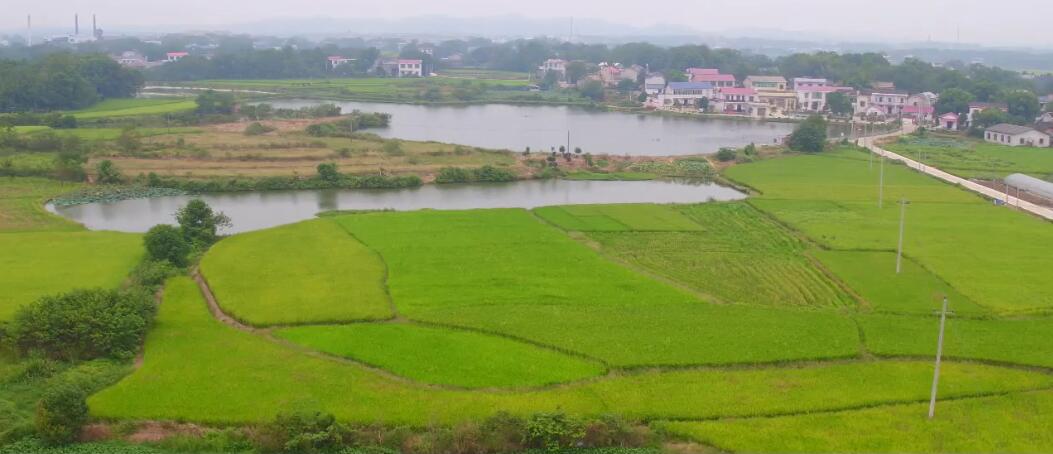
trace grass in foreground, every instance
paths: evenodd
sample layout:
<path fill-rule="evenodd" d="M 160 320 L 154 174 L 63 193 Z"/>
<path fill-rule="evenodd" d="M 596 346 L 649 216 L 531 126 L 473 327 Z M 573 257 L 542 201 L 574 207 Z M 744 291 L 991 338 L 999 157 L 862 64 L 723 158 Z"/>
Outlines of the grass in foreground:
<path fill-rule="evenodd" d="M 21 305 L 30 303 L 43 296 L 56 294 L 79 288 L 110 288 L 118 286 L 142 256 L 141 235 L 111 232 L 29 232 L 24 233 L 0 233 L 0 290 L 0 320 L 10 319 Z"/>
<path fill-rule="evenodd" d="M 643 418 L 698 418 L 753 415 L 855 407 L 890 402 L 925 400 L 932 366 L 927 362 L 893 361 L 760 369 L 652 371 L 618 376 L 542 390 L 519 392 L 451 391 L 423 387 L 392 380 L 355 365 L 304 354 L 301 349 L 284 346 L 252 334 L 236 330 L 212 319 L 194 282 L 182 276 L 169 281 L 154 329 L 148 334 L 144 365 L 119 383 L 88 399 L 93 415 L 106 418 L 188 420 L 207 423 L 259 422 L 271 420 L 277 412 L 300 408 L 330 411 L 341 419 L 356 422 L 423 425 L 477 420 L 502 410 L 521 415 L 559 409 L 571 414 L 593 416 L 614 413 Z M 940 394 L 945 397 L 1050 386 L 1048 375 L 996 367 L 947 362 Z"/>
<path fill-rule="evenodd" d="M 330 220 L 322 219 L 234 236 L 216 244 L 202 260 L 201 269 L 221 306 L 238 319 L 254 325 L 276 325 L 385 319 L 394 316 L 384 288 L 385 266 L 379 257 Z"/>
<path fill-rule="evenodd" d="M 695 232 L 589 232 L 588 237 L 600 244 L 603 253 L 685 285 L 696 291 L 711 295 L 725 302 L 781 306 L 841 307 L 855 305 L 853 299 L 812 264 L 804 254 L 805 245 L 746 203 L 708 203 L 678 208 L 702 230 Z"/>
<path fill-rule="evenodd" d="M 500 337 L 472 332 L 430 327 L 401 323 L 357 324 L 339 326 L 315 326 L 284 329 L 275 333 L 280 337 L 327 353 L 352 358 L 421 382 L 470 388 L 493 387 L 529 387 L 569 381 L 604 374 L 604 368 L 601 364 L 532 345 Z"/>
<path fill-rule="evenodd" d="M 960 400 L 938 403 L 935 420 L 927 420 L 927 404 L 900 405 L 853 411 L 786 417 L 697 422 L 676 422 L 662 424 L 668 430 L 726 450 L 740 452 L 997 452 L 1050 452 L 1053 448 L 1053 396 L 1053 391 L 1042 391 L 994 397 Z"/>
<path fill-rule="evenodd" d="M 496 332 L 574 351 L 618 365 L 757 363 L 788 360 L 851 357 L 858 353 L 857 331 L 850 319 L 827 313 L 770 310 L 743 306 L 714 305 L 610 262 L 523 210 L 496 210 L 369 213 L 334 218 L 365 243 L 379 252 L 388 263 L 390 292 L 401 314 L 411 319 Z M 692 222 L 669 208 L 654 206 L 671 212 L 676 222 Z M 662 226 L 658 219 L 640 218 L 639 222 Z"/>
<path fill-rule="evenodd" d="M 763 195 L 749 202 L 804 232 L 814 239 L 836 249 L 896 251 L 900 208 L 894 201 L 905 198 L 911 201 L 906 213 L 905 253 L 920 264 L 948 282 L 967 298 L 981 306 L 1003 313 L 1039 311 L 1053 306 L 1053 280 L 1048 278 L 1049 251 L 1034 245 L 1053 244 L 1053 232 L 1048 223 L 1025 214 L 994 206 L 975 195 L 910 170 L 903 166 L 885 164 L 885 202 L 883 208 L 877 208 L 879 170 L 877 161 L 871 169 L 866 154 L 852 148 L 821 154 L 762 161 L 727 169 L 730 177 L 763 191 Z"/>

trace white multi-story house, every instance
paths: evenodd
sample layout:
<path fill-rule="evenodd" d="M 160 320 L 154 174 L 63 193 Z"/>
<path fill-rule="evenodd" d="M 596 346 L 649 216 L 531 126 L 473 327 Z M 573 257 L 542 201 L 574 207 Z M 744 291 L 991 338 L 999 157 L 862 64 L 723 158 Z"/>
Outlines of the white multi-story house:
<path fill-rule="evenodd" d="M 877 91 L 869 93 L 869 107 L 881 112 L 884 116 L 889 117 L 900 116 L 907 105 L 907 100 L 910 96 L 906 93 L 902 92 L 886 91 Z"/>
<path fill-rule="evenodd" d="M 815 86 L 803 86 L 795 91 L 798 99 L 797 102 L 798 109 L 805 112 L 822 112 L 826 110 L 827 102 L 827 96 L 831 93 L 839 91 L 838 87 L 834 87 L 823 85 L 821 86 L 817 85 Z"/>
<path fill-rule="evenodd" d="M 644 87 L 644 91 L 649 95 L 657 95 L 665 89 L 666 85 L 666 79 L 662 76 L 652 76 L 645 79 Z"/>
<path fill-rule="evenodd" d="M 780 76 L 759 76 L 751 75 L 746 77 L 742 85 L 747 88 L 751 88 L 760 91 L 783 91 L 787 90 L 788 84 L 786 79 Z"/>
<path fill-rule="evenodd" d="M 711 83 L 701 82 L 670 82 L 657 97 L 658 104 L 662 106 L 697 106 L 702 98 L 710 99 L 714 97 L 714 88 Z"/>
<path fill-rule="evenodd" d="M 799 77 L 793 79 L 793 90 L 798 91 L 802 89 L 821 87 L 825 87 L 830 85 L 827 79 L 823 78 L 813 78 Z"/>
<path fill-rule="evenodd" d="M 399 59 L 397 63 L 398 65 L 398 70 L 397 77 L 423 77 L 423 61 L 420 59 Z"/>
<path fill-rule="evenodd" d="M 538 71 L 539 77 L 544 77 L 545 73 L 552 72 L 558 73 L 560 79 L 564 79 L 566 75 L 566 69 L 567 61 L 562 59 L 547 59 L 539 66 Z"/>
<path fill-rule="evenodd" d="M 329 69 L 334 69 L 342 65 L 354 62 L 356 60 L 352 58 L 348 58 L 341 56 L 329 56 L 327 60 L 328 60 Z"/>

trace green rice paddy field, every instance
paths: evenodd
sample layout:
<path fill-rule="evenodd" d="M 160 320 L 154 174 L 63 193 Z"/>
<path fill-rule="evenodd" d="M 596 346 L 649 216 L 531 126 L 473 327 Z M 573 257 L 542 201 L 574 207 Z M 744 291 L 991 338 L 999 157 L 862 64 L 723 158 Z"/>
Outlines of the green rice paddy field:
<path fill-rule="evenodd" d="M 1053 178 L 1053 151 L 1049 148 L 1025 147 L 1014 147 L 989 143 L 982 140 L 955 136 L 930 134 L 924 137 L 908 136 L 883 146 L 889 150 L 936 167 L 956 175 L 967 178 L 1000 179 L 1012 173 L 1023 173 L 1039 178 Z"/>
<path fill-rule="evenodd" d="M 128 98 L 126 99 L 108 99 L 85 109 L 68 112 L 80 120 L 89 120 L 110 117 L 123 117 L 145 115 L 155 115 L 188 111 L 193 110 L 197 107 L 193 99 L 181 98 Z"/>
<path fill-rule="evenodd" d="M 725 175 L 759 192 L 746 202 L 687 205 L 607 205 L 456 211 L 372 212 L 333 216 L 224 239 L 205 255 L 200 266 L 207 287 L 183 276 L 170 280 L 140 368 L 88 400 L 93 416 L 116 419 L 161 419 L 223 424 L 265 421 L 292 407 L 331 412 L 343 420 L 424 426 L 476 420 L 502 410 L 521 415 L 554 410 L 585 416 L 615 414 L 652 423 L 664 433 L 731 451 L 888 452 L 1053 451 L 1048 425 L 1053 421 L 1053 282 L 1047 274 L 1051 225 L 892 164 L 886 167 L 885 203 L 878 208 L 877 172 L 863 152 L 848 148 L 817 155 L 782 157 L 728 168 Z M 951 304 L 936 421 L 925 420 L 938 322 L 934 312 L 945 295 Z M 900 198 L 909 199 L 903 271 L 894 272 Z M 221 309 L 250 327 L 231 326 L 212 317 L 203 294 L 212 291 Z"/>

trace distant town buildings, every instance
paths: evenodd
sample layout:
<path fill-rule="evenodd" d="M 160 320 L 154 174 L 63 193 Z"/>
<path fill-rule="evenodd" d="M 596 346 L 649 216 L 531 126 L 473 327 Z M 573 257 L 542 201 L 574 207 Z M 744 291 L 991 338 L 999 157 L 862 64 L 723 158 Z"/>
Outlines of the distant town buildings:
<path fill-rule="evenodd" d="M 176 52 L 167 52 L 165 61 L 170 63 L 179 61 L 188 56 L 189 56 L 189 52 L 181 51 Z"/>

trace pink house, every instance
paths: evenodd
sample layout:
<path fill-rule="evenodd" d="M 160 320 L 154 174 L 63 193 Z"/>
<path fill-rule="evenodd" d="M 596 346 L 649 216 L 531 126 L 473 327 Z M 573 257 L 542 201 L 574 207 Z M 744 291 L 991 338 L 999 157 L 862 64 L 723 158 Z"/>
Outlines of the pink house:
<path fill-rule="evenodd" d="M 734 87 L 737 83 L 735 76 L 728 74 L 720 74 L 718 69 L 688 68 L 687 73 L 691 82 L 706 82 L 711 84 L 716 88 Z"/>
<path fill-rule="evenodd" d="M 951 112 L 944 114 L 939 117 L 939 123 L 938 127 L 941 129 L 951 130 L 953 131 L 959 129 L 959 122 L 960 118 L 958 114 Z"/>
<path fill-rule="evenodd" d="M 914 119 L 917 124 L 925 123 L 932 120 L 935 109 L 933 106 L 920 106 L 908 105 L 903 108 L 902 113 L 905 118 Z M 956 117 L 954 121 L 958 121 Z"/>
<path fill-rule="evenodd" d="M 752 117 L 762 118 L 767 116 L 769 112 L 769 107 L 767 103 L 762 103 L 759 98 L 758 92 L 753 88 L 733 87 L 727 87 L 719 89 L 718 102 L 718 108 L 721 113 L 737 115 L 746 115 Z"/>
<path fill-rule="evenodd" d="M 166 55 L 166 62 L 175 62 L 180 60 L 190 55 L 188 52 L 168 52 Z"/>

